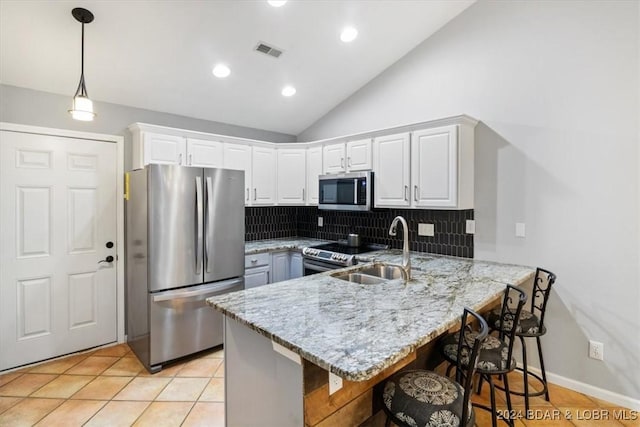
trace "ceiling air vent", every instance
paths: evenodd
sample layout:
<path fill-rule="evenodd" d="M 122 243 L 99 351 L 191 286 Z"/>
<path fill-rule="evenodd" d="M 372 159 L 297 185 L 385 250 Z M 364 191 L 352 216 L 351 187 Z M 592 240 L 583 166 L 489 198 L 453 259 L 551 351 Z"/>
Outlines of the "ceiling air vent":
<path fill-rule="evenodd" d="M 266 54 L 273 57 L 278 58 L 283 52 L 283 51 L 279 49 L 262 42 L 259 42 L 255 48 L 256 51 Z"/>

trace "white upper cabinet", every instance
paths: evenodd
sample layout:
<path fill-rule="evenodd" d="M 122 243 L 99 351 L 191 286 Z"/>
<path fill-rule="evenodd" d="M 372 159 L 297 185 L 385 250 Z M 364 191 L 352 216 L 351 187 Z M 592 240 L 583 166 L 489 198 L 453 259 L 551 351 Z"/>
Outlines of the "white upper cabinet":
<path fill-rule="evenodd" d="M 186 143 L 186 165 L 189 166 L 199 167 L 220 168 L 224 167 L 223 156 L 223 143 L 218 141 L 203 140 L 197 139 L 187 138 Z"/>
<path fill-rule="evenodd" d="M 318 176 L 322 174 L 323 156 L 323 149 L 321 146 L 307 148 L 306 161 L 306 205 L 317 205 L 319 200 L 319 185 Z"/>
<path fill-rule="evenodd" d="M 457 192 L 458 188 L 458 150 L 457 125 L 417 131 L 412 133 L 411 151 L 412 165 L 413 205 L 417 207 L 456 207 L 458 198 Z"/>
<path fill-rule="evenodd" d="M 141 163 L 139 158 L 137 164 L 133 167 L 142 167 L 148 164 L 167 164 L 184 165 L 186 161 L 186 142 L 185 138 L 177 136 L 165 135 L 147 132 L 142 132 L 140 138 L 142 143 L 141 146 L 143 154 Z M 134 150 L 139 152 L 141 150 Z"/>
<path fill-rule="evenodd" d="M 372 158 L 371 139 L 362 139 L 364 140 L 350 141 L 346 143 L 328 144 L 323 147 L 323 158 L 324 172 L 325 174 L 367 170 L 372 170 Z"/>
<path fill-rule="evenodd" d="M 270 148 L 258 146 L 252 147 L 252 182 L 251 205 L 271 205 L 276 203 L 276 152 L 275 148 Z"/>
<path fill-rule="evenodd" d="M 405 133 L 374 138 L 373 145 L 374 194 L 374 207 L 403 207 L 410 206 L 410 133 Z"/>
<path fill-rule="evenodd" d="M 351 171 L 372 170 L 372 146 L 371 139 L 362 139 L 364 140 L 350 141 L 346 143 L 346 152 L 347 158 L 346 163 L 347 171 Z"/>
<path fill-rule="evenodd" d="M 306 183 L 306 149 L 302 148 L 279 148 L 277 151 L 277 198 L 278 204 L 286 204 L 301 205 L 305 203 Z"/>
<path fill-rule="evenodd" d="M 344 143 L 340 143 L 336 144 L 323 145 L 323 169 L 325 174 L 345 172 L 346 170 L 346 148 Z"/>
<path fill-rule="evenodd" d="M 251 146 L 231 143 L 223 143 L 223 162 L 224 168 L 228 169 L 241 170 L 245 171 L 245 205 L 251 205 L 251 193 L 252 173 L 251 162 L 252 158 L 251 153 Z"/>

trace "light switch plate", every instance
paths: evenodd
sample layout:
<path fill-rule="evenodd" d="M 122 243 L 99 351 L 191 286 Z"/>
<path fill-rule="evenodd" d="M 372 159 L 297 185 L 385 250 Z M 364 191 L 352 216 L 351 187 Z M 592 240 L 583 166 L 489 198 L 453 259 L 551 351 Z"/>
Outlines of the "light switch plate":
<path fill-rule="evenodd" d="M 473 220 L 466 220 L 466 233 L 469 234 L 475 234 L 475 221 Z"/>
<path fill-rule="evenodd" d="M 323 217 L 319 216 L 318 219 L 318 227 L 323 227 Z"/>
<path fill-rule="evenodd" d="M 525 229 L 525 223 L 516 223 L 515 226 L 515 236 L 524 238 L 526 236 Z"/>
<path fill-rule="evenodd" d="M 434 224 L 424 223 L 419 223 L 418 226 L 418 235 L 421 236 L 434 236 Z"/>

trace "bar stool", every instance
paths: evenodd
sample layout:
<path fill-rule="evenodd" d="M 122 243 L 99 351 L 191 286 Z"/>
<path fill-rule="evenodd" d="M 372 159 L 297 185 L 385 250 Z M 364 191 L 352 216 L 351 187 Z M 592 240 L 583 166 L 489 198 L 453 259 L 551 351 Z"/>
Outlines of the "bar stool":
<path fill-rule="evenodd" d="M 524 392 L 512 391 L 510 393 L 525 397 L 525 413 L 529 415 L 529 397 L 545 395 L 546 402 L 550 400 L 541 344 L 540 337 L 546 333 L 546 328 L 544 324 L 545 312 L 551 289 L 556 280 L 556 275 L 549 271 L 541 268 L 537 268 L 534 280 L 530 311 L 526 310 L 522 310 L 519 320 L 519 324 L 516 333 L 522 345 L 522 368 L 518 367 L 516 369 L 523 372 Z M 541 376 L 531 372 L 528 369 L 526 344 L 525 338 L 535 337 L 536 340 L 541 372 Z M 502 315 L 500 309 L 496 309 L 490 313 L 487 320 L 492 330 L 498 330 L 502 327 L 500 323 Z M 529 392 L 529 375 L 538 380 L 542 385 L 542 390 L 533 392 Z"/>
<path fill-rule="evenodd" d="M 431 371 L 423 370 L 415 370 L 401 371 L 388 378 L 384 384 L 384 390 L 382 394 L 383 408 L 387 416 L 385 426 L 389 427 L 391 420 L 397 425 L 406 427 L 427 426 L 474 426 L 476 417 L 470 404 L 475 368 L 480 346 L 488 335 L 488 325 L 482 317 L 466 307 L 462 316 L 462 326 L 459 334 L 473 339 L 459 339 L 457 350 L 460 354 L 464 354 L 469 363 L 467 370 L 460 364 L 457 365 L 455 381 Z"/>
<path fill-rule="evenodd" d="M 500 318 L 498 332 L 498 337 L 489 335 L 482 344 L 479 351 L 476 373 L 481 377 L 477 391 L 481 391 L 483 379 L 489 383 L 490 389 L 491 407 L 476 403 L 472 405 L 491 412 L 492 422 L 493 427 L 497 426 L 498 414 L 495 397 L 495 385 L 492 377 L 497 376 L 502 377 L 507 403 L 507 417 L 499 417 L 509 425 L 514 426 L 514 421 L 508 417 L 513 413 L 509 390 L 507 374 L 515 369 L 517 365 L 516 360 L 512 357 L 513 347 L 516 338 L 517 320 L 520 316 L 528 296 L 521 290 L 507 284 L 504 295 L 502 306 L 500 310 Z M 441 348 L 443 356 L 450 364 L 447 375 L 455 364 L 461 364 L 464 368 L 470 364 L 466 355 L 457 351 L 459 335 L 450 335 L 445 339 Z M 467 341 L 471 337 L 465 337 Z"/>

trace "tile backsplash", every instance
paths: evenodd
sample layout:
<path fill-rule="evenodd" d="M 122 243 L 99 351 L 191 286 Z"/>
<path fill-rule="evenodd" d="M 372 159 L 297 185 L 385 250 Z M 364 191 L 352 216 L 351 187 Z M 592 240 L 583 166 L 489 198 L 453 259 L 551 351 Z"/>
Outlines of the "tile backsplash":
<path fill-rule="evenodd" d="M 380 209 L 368 212 L 326 211 L 313 207 L 246 207 L 245 211 L 246 217 L 246 240 L 254 240 L 294 236 L 300 236 L 331 240 L 345 239 L 348 233 L 358 233 L 364 243 L 372 242 L 386 244 L 394 248 L 401 248 L 403 231 L 400 225 L 396 236 L 391 236 L 387 233 L 394 216 L 401 215 L 406 219 L 409 226 L 410 250 L 471 258 L 473 257 L 473 235 L 465 233 L 466 221 L 474 218 L 474 210 L 451 211 L 447 210 Z M 418 223 L 427 223 L 434 224 L 434 237 L 418 236 Z M 323 228 L 317 225 L 319 216 L 323 217 Z"/>

